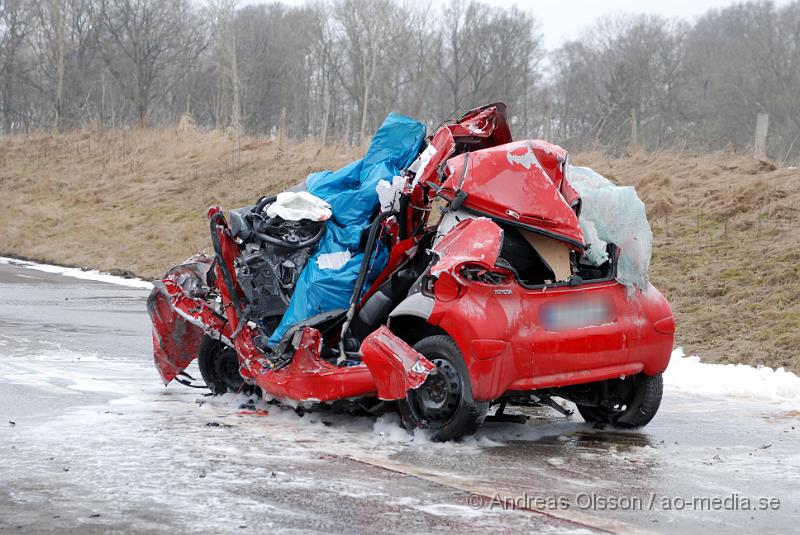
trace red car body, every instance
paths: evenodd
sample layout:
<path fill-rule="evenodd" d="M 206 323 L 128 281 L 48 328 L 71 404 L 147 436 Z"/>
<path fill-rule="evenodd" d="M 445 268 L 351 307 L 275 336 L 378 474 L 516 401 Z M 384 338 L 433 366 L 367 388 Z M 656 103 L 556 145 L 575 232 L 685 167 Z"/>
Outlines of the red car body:
<path fill-rule="evenodd" d="M 441 127 L 428 139 L 430 159 L 414 172 L 407 172 L 405 217 L 391 216 L 379 222 L 381 235 L 390 246 L 389 264 L 357 303 L 360 308 L 418 251 L 437 226 L 429 224 L 430 207 L 435 195 L 449 203 L 450 210 L 470 213 L 431 246 L 434 259 L 417 292 L 395 305 L 389 317 L 360 342 L 359 362 L 344 366 L 322 356 L 323 347 L 337 345 L 337 334 L 324 334 L 313 324 L 299 325 L 290 336 L 290 361 L 277 365 L 255 342 L 259 330 L 250 322 L 240 321 L 242 295 L 234 272 L 240 244 L 232 237 L 228 223 L 217 206 L 208 210 L 217 243 L 216 261 L 200 256 L 170 271 L 154 290 L 148 303 L 152 319 L 155 362 L 165 384 L 178 377 L 198 354 L 203 336 L 211 336 L 236 350 L 241 378 L 272 397 L 297 401 L 332 402 L 345 399 L 371 398 L 401 400 L 425 383 L 437 365 L 411 347 L 423 334 L 438 333 L 454 340 L 466 366 L 473 400 L 492 402 L 522 393 L 540 392 L 638 375 L 656 376 L 666 369 L 673 346 L 674 322 L 668 302 L 652 285 L 634 290 L 616 280 L 613 265 L 605 277 L 588 281 L 575 277 L 560 282 L 526 285 L 501 258 L 505 229 L 516 228 L 555 240 L 566 246 L 577 259 L 586 247 L 578 219 L 581 199 L 564 174 L 568 164 L 567 153 L 560 147 L 538 140 L 512 141 L 503 104 L 494 104 L 471 111 L 456 122 Z"/>

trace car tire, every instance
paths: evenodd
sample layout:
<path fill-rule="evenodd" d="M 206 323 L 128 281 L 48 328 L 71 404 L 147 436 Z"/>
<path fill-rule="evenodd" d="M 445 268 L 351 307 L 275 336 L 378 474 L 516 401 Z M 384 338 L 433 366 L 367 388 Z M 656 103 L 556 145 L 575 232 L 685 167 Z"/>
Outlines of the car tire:
<path fill-rule="evenodd" d="M 204 336 L 201 342 L 198 355 L 198 365 L 204 381 L 213 394 L 220 395 L 230 392 L 240 391 L 244 382 L 239 372 L 239 365 L 237 353 L 234 349 L 209 336 Z"/>
<path fill-rule="evenodd" d="M 650 376 L 641 373 L 629 378 L 634 383 L 625 397 L 624 404 L 620 407 L 591 406 L 576 404 L 577 409 L 586 422 L 608 424 L 622 428 L 636 428 L 645 426 L 651 421 L 658 411 L 661 402 L 663 391 L 663 378 L 661 374 Z"/>
<path fill-rule="evenodd" d="M 408 429 L 422 428 L 428 430 L 435 441 L 446 441 L 455 439 L 474 433 L 485 419 L 489 406 L 489 402 L 479 402 L 474 400 L 468 370 L 458 347 L 450 337 L 445 335 L 435 335 L 422 339 L 414 345 L 414 349 L 438 366 L 435 373 L 430 374 L 423 385 L 416 389 L 409 391 L 406 399 L 399 402 L 399 409 L 403 425 Z"/>

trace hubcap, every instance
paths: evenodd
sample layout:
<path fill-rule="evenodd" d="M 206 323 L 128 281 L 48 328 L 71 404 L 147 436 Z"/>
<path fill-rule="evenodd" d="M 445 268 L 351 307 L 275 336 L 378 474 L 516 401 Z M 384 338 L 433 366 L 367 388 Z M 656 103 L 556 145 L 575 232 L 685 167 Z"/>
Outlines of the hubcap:
<path fill-rule="evenodd" d="M 429 375 L 421 387 L 409 393 L 411 403 L 419 419 L 426 421 L 434 427 L 443 426 L 451 420 L 457 411 L 462 396 L 462 384 L 460 376 L 454 365 L 449 361 L 441 357 L 437 358 L 429 358 L 437 367 L 437 373 Z"/>

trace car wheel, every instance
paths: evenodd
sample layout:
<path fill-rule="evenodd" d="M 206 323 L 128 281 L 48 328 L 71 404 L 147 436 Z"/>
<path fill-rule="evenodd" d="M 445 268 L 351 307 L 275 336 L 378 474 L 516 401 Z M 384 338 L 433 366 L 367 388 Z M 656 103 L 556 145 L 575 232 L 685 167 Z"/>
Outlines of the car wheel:
<path fill-rule="evenodd" d="M 208 336 L 204 336 L 200 346 L 198 357 L 198 363 L 201 374 L 206 384 L 213 394 L 218 395 L 238 391 L 242 388 L 243 380 L 239 372 L 239 359 L 235 350 L 219 341 Z"/>
<path fill-rule="evenodd" d="M 422 428 L 429 430 L 434 441 L 445 441 L 455 439 L 468 434 L 474 433 L 483 421 L 488 410 L 489 402 L 476 402 L 473 398 L 468 371 L 460 351 L 454 341 L 446 335 L 437 335 L 421 339 L 413 348 L 437 366 L 436 372 L 430 374 L 421 387 L 409 391 L 406 399 L 399 403 L 400 412 L 403 423 L 407 429 Z"/>
<path fill-rule="evenodd" d="M 609 424 L 623 428 L 634 428 L 646 426 L 653 418 L 659 409 L 663 391 L 663 379 L 661 374 L 650 376 L 641 373 L 623 380 L 617 379 L 608 382 L 608 397 L 597 406 L 592 406 L 576 404 L 578 411 L 587 422 L 596 422 Z"/>

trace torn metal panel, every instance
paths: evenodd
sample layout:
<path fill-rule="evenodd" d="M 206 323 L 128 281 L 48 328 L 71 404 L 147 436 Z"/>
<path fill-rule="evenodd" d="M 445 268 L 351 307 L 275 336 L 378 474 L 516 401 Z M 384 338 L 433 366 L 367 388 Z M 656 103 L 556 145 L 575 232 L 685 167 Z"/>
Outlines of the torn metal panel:
<path fill-rule="evenodd" d="M 438 261 L 431 267 L 431 274 L 437 276 L 443 272 L 448 272 L 457 277 L 457 268 L 467 263 L 478 264 L 490 270 L 494 268 L 501 251 L 503 232 L 499 226 L 488 218 L 476 218 L 463 220 L 454 227 L 434 246 L 433 250 L 438 256 Z"/>
<path fill-rule="evenodd" d="M 170 304 L 168 294 L 161 283 L 157 283 L 148 299 L 147 306 L 152 322 L 152 337 L 154 352 L 154 361 L 157 369 L 165 385 L 175 379 L 197 356 L 201 339 L 203 335 L 203 329 L 191 323 L 177 313 Z"/>
<path fill-rule="evenodd" d="M 494 146 L 512 142 L 512 135 L 508 124 L 506 107 L 504 103 L 496 102 L 469 111 L 454 123 L 446 125 L 455 138 L 475 138 L 484 140 L 479 146 Z"/>
<path fill-rule="evenodd" d="M 387 327 L 382 326 L 367 337 L 362 344 L 361 349 L 363 359 L 372 374 L 377 390 L 378 398 L 382 400 L 393 400 L 404 399 L 408 390 L 417 388 L 422 385 L 429 373 L 436 369 L 436 366 L 395 335 Z"/>
<path fill-rule="evenodd" d="M 202 299 L 208 291 L 206 277 L 212 263 L 211 259 L 199 254 L 169 271 L 161 282 L 156 282 L 147 302 L 148 312 L 151 318 L 155 365 L 165 385 L 170 382 L 196 358 L 205 327 L 202 319 L 182 312 L 174 306 L 172 295 L 177 294 L 188 299 L 194 298 Z"/>
<path fill-rule="evenodd" d="M 450 130 L 446 128 L 441 128 L 434 134 L 427 147 L 418 160 L 418 166 L 412 186 L 416 186 L 419 183 L 425 184 L 430 183 L 438 186 L 440 182 L 439 175 L 440 166 L 452 155 L 455 149 L 455 142 L 452 134 Z"/>
<path fill-rule="evenodd" d="M 325 402 L 373 394 L 377 388 L 367 365 L 339 366 L 327 362 L 320 357 L 322 342 L 319 330 L 308 327 L 299 332 L 299 340 L 290 363 L 284 367 L 277 370 L 268 369 L 263 367 L 256 377 L 256 384 L 266 393 L 276 398 L 288 400 Z"/>
<path fill-rule="evenodd" d="M 527 140 L 488 148 L 452 158 L 447 163 L 446 177 L 440 194 L 451 201 L 460 195 L 464 197 L 463 206 L 487 216 L 512 223 L 564 241 L 578 251 L 584 248 L 584 239 L 575 211 L 561 192 L 561 175 L 555 183 L 538 159 L 535 153 L 541 149 Z"/>

